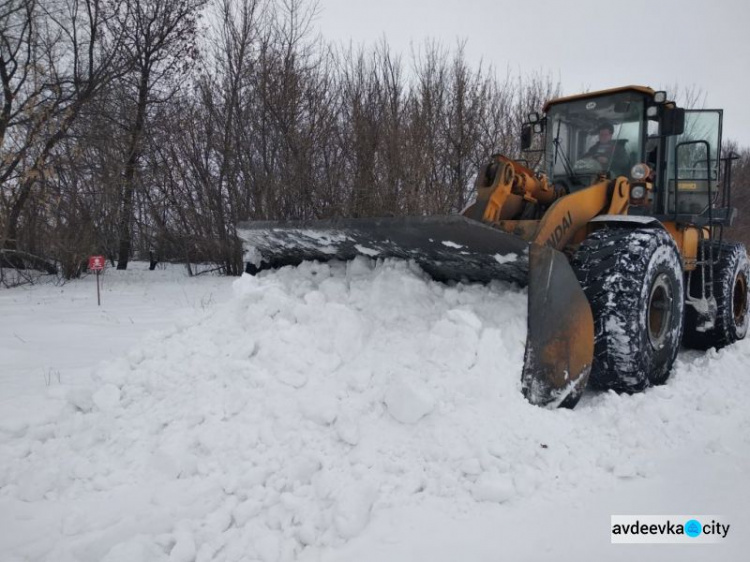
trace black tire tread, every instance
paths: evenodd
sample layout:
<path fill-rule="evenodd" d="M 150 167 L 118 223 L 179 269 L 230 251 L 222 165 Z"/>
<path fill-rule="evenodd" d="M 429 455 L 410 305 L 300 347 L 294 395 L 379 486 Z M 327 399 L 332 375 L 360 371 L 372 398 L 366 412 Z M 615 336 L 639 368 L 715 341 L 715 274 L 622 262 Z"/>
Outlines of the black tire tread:
<path fill-rule="evenodd" d="M 679 337 L 665 373 L 646 376 L 637 361 L 629 361 L 619 349 L 624 344 L 617 334 L 608 333 L 606 323 L 611 314 L 625 307 L 633 307 L 641 299 L 640 292 L 652 253 L 662 245 L 670 245 L 679 258 L 674 242 L 667 232 L 659 228 L 603 228 L 592 233 L 580 246 L 571 262 L 591 306 L 595 324 L 595 348 L 590 383 L 595 388 L 629 392 L 638 392 L 651 385 L 665 382 L 677 351 Z M 632 349 L 631 354 L 637 354 L 637 349 Z"/>
<path fill-rule="evenodd" d="M 740 243 L 727 241 L 705 241 L 703 250 L 707 253 L 710 246 L 714 255 L 719 257 L 715 265 L 713 288 L 717 306 L 717 315 L 714 328 L 704 331 L 698 331 L 699 316 L 691 306 L 686 306 L 685 321 L 685 330 L 683 336 L 683 343 L 686 347 L 702 350 L 706 350 L 714 347 L 718 349 L 730 345 L 739 339 L 743 339 L 747 328 L 738 331 L 733 321 L 733 314 L 731 310 L 734 284 L 734 275 L 740 262 L 747 278 L 750 282 L 747 253 L 744 245 Z M 700 269 L 696 269 L 690 279 L 690 294 L 695 297 L 700 294 L 700 288 L 701 280 Z"/>

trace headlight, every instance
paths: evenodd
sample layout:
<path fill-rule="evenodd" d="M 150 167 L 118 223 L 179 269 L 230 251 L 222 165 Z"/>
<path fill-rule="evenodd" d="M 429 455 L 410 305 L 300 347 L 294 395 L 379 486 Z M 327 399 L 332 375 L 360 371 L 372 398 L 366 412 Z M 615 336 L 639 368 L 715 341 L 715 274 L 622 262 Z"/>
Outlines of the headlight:
<path fill-rule="evenodd" d="M 631 199 L 639 200 L 644 199 L 646 194 L 646 190 L 645 186 L 641 185 L 634 185 L 630 191 L 630 195 Z"/>
<path fill-rule="evenodd" d="M 640 163 L 633 166 L 631 170 L 631 177 L 633 180 L 640 181 L 645 180 L 650 174 L 650 167 L 643 163 Z"/>

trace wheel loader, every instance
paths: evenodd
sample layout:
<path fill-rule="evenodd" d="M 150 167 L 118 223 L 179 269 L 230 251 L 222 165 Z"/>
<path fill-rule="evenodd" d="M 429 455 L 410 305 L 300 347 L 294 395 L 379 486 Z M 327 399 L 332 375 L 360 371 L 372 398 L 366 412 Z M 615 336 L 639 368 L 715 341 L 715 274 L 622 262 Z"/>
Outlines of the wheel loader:
<path fill-rule="evenodd" d="M 735 219 L 730 190 L 732 156 L 721 158 L 722 110 L 684 110 L 668 99 L 666 93 L 641 86 L 629 86 L 550 100 L 541 113 L 532 113 L 522 129 L 521 149 L 538 157 L 539 163 L 533 170 L 523 161 L 494 154 L 476 177 L 476 200 L 459 215 L 241 223 L 238 230 L 245 244 L 249 272 L 311 260 L 352 259 L 356 256 L 413 260 L 435 279 L 444 282 L 488 282 L 499 278 L 528 287 L 528 328 L 521 388 L 530 404 L 549 407 L 574 407 L 587 385 L 631 393 L 666 382 L 681 344 L 695 348 L 723 347 L 745 337 L 748 327 L 748 257 L 744 246 L 724 239 L 724 231 Z"/>

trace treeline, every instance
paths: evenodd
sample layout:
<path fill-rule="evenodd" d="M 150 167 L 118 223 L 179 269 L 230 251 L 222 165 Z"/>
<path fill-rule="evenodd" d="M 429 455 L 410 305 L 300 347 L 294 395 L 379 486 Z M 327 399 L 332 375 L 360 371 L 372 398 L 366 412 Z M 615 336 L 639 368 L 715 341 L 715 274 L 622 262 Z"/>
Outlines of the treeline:
<path fill-rule="evenodd" d="M 750 252 L 750 147 L 738 147 L 735 142 L 730 141 L 724 144 L 723 157 L 733 157 L 731 164 L 731 206 L 737 209 L 738 215 L 733 226 L 725 231 L 725 236 L 729 239 L 742 242 Z"/>
<path fill-rule="evenodd" d="M 87 255 L 101 252 L 121 269 L 134 257 L 213 262 L 232 275 L 242 271 L 241 246 L 234 232 L 239 220 L 457 212 L 466 204 L 472 176 L 482 160 L 494 151 L 517 155 L 521 118 L 559 90 L 547 76 L 506 76 L 499 80 L 489 69 L 471 67 L 460 45 L 449 49 L 436 43 L 424 45 L 407 60 L 394 53 L 385 42 L 370 50 L 335 49 L 312 34 L 314 5 L 298 0 L 221 0 L 208 4 L 202 0 L 4 0 L 0 9 L 2 91 L 0 182 L 0 235 L 6 263 L 19 256 L 36 256 L 60 266 L 67 277 L 77 275 Z"/>
<path fill-rule="evenodd" d="M 234 229 L 239 221 L 250 219 L 298 219 L 349 216 L 450 213 L 462 210 L 471 194 L 473 176 L 483 160 L 496 151 L 518 158 L 521 123 L 526 115 L 560 93 L 558 84 L 548 75 L 498 75 L 493 69 L 469 64 L 460 45 L 425 44 L 404 58 L 383 42 L 371 49 L 343 49 L 331 46 L 313 33 L 315 4 L 301 0 L 0 0 L 0 149 L 0 265 L 58 268 L 65 277 L 79 276 L 87 255 L 102 254 L 122 270 L 132 258 L 213 263 L 229 275 L 242 272 L 242 249 Z"/>

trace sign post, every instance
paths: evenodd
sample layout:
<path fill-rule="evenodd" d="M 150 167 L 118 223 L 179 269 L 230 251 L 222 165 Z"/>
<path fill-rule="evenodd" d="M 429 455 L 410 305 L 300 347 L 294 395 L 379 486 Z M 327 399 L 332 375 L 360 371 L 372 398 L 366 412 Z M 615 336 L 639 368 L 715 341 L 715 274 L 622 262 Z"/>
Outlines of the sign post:
<path fill-rule="evenodd" d="M 88 270 L 96 272 L 97 286 L 97 301 L 99 307 L 101 305 L 99 279 L 100 271 L 104 269 L 105 265 L 105 260 L 104 256 L 90 256 L 88 266 Z"/>

